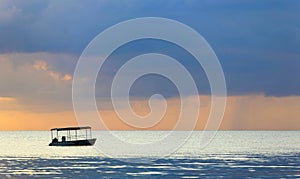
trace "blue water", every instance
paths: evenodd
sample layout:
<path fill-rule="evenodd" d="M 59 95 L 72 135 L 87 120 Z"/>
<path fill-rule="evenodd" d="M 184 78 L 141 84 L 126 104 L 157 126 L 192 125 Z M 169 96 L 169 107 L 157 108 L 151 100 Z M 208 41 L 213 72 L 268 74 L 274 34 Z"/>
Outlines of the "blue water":
<path fill-rule="evenodd" d="M 195 178 L 260 178 L 264 177 L 269 178 L 300 178 L 300 131 L 222 131 L 218 132 L 209 145 L 203 149 L 198 145 L 198 139 L 202 132 L 193 132 L 192 135 L 184 145 L 175 152 L 167 156 L 160 158 L 150 157 L 142 157 L 133 155 L 129 157 L 121 155 L 124 149 L 113 149 L 120 154 L 120 158 L 113 157 L 109 157 L 102 153 L 95 147 L 50 147 L 46 145 L 51 141 L 47 131 L 39 132 L 27 131 L 29 132 L 0 132 L 0 178 L 30 178 L 34 177 L 41 178 L 43 177 L 50 178 L 56 177 L 61 178 L 97 178 L 101 177 L 112 178 L 141 177 Z M 140 138 L 146 139 L 160 136 L 166 132 L 159 131 L 147 132 L 136 131 L 132 132 L 120 132 L 118 133 L 136 142 Z"/>

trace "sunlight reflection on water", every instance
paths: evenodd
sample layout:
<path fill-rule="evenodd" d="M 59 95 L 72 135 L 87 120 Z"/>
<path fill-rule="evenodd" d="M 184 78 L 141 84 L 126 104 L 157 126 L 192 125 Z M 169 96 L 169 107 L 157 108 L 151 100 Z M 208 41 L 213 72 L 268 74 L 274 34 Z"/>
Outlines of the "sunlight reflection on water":
<path fill-rule="evenodd" d="M 195 132 L 189 141 L 179 150 L 170 156 L 146 163 L 130 163 L 107 157 L 100 153 L 93 147 L 49 147 L 48 143 L 50 139 L 48 132 L 34 132 L 1 132 L 0 143 L 5 145 L 1 145 L 0 152 L 0 178 L 33 177 L 60 177 L 75 178 L 90 177 L 94 178 L 103 177 L 139 177 L 143 176 L 160 177 L 164 176 L 171 177 L 180 177 L 185 178 L 211 176 L 212 177 L 218 177 L 222 176 L 229 177 L 273 177 L 295 178 L 300 175 L 300 131 L 279 132 L 229 131 L 220 131 L 210 146 L 203 150 L 199 150 L 199 146 L 197 146 L 197 137 L 199 132 Z M 144 133 L 140 132 L 124 132 L 133 137 L 143 137 L 142 134 L 154 136 L 162 131 Z M 129 160 L 139 161 L 141 158 L 133 155 Z M 121 154 L 123 149 L 118 149 Z"/>

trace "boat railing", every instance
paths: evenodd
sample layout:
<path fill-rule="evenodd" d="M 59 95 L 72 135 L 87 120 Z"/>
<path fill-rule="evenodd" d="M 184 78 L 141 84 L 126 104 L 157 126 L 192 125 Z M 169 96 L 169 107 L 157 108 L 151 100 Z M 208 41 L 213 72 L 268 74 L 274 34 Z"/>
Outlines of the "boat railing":
<path fill-rule="evenodd" d="M 68 141 L 79 140 L 83 140 L 92 139 L 92 136 L 91 127 L 70 127 L 66 128 L 55 128 L 51 129 L 51 140 L 56 139 L 59 141 Z"/>

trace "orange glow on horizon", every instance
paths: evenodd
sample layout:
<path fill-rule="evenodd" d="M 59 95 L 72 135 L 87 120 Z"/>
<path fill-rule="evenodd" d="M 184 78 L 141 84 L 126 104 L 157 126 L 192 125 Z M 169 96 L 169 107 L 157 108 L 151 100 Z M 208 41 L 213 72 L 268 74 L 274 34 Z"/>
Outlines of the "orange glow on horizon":
<path fill-rule="evenodd" d="M 231 96 L 227 98 L 227 105 L 223 120 L 219 130 L 300 130 L 300 96 L 282 97 L 266 97 L 262 95 L 251 95 L 247 96 Z M 78 125 L 73 111 L 56 112 L 46 113 L 37 113 L 21 110 L 13 110 L 9 109 L 0 111 L 0 130 L 49 130 L 50 128 L 57 127 L 74 126 Z M 154 126 L 147 129 L 148 130 L 172 130 L 178 119 L 179 111 L 179 99 L 168 99 L 168 109 L 163 119 Z M 128 125 L 121 120 L 119 118 L 115 112 L 111 110 L 99 111 L 99 112 L 106 126 L 111 130 L 143 130 Z M 200 96 L 200 103 L 201 103 L 199 119 L 195 127 L 196 130 L 203 130 L 210 112 L 210 96 Z M 135 101 L 133 107 L 136 113 L 146 115 L 149 111 L 148 105 L 139 105 L 139 101 Z M 15 98 L 0 97 L 0 103 L 5 101 L 5 105 L 9 105 L 9 103 L 16 100 Z M 86 121 L 95 129 L 105 129 L 105 126 L 100 126 L 94 127 L 94 121 Z M 183 125 L 182 130 L 187 129 Z M 190 119 L 183 119 L 188 121 Z"/>
<path fill-rule="evenodd" d="M 0 97 L 0 102 L 12 102 L 16 101 L 16 98 L 10 97 Z"/>

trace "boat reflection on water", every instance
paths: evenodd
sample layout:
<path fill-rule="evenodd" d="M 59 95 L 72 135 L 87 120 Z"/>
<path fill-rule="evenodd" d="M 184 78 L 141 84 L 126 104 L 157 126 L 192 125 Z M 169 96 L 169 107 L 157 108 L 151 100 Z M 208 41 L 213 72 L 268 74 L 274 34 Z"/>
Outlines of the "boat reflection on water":
<path fill-rule="evenodd" d="M 87 126 L 85 127 L 74 127 L 58 128 L 54 128 L 50 130 L 51 132 L 51 138 L 52 142 L 48 145 L 51 146 L 90 146 L 95 144 L 96 140 L 96 138 L 92 138 L 92 136 L 91 127 Z"/>

